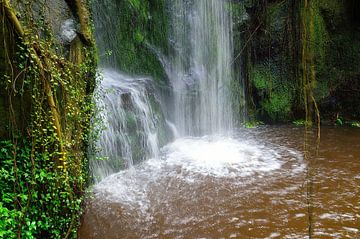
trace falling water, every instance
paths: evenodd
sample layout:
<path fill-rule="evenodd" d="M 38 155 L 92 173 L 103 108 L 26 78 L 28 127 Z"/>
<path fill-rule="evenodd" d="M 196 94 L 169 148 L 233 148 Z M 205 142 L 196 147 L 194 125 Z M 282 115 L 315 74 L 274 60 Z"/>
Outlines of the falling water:
<path fill-rule="evenodd" d="M 225 133 L 233 127 L 233 119 L 232 106 L 230 98 L 230 84 L 233 78 L 233 71 L 231 65 L 233 52 L 232 45 L 232 20 L 231 11 L 225 1 L 219 0 L 198 0 L 194 1 L 177 0 L 169 1 L 170 33 L 169 40 L 172 50 L 168 56 L 160 57 L 170 80 L 173 91 L 173 104 L 168 109 L 169 119 L 163 122 L 175 138 L 186 136 L 198 136 L 217 133 Z M 99 150 L 96 155 L 105 158 L 105 160 L 92 160 L 91 169 L 95 178 L 101 179 L 124 168 L 131 167 L 136 162 L 149 158 L 157 157 L 159 152 L 158 125 L 157 115 L 153 113 L 149 90 L 152 86 L 150 77 L 146 78 L 131 77 L 107 68 L 115 68 L 121 60 L 117 52 L 118 46 L 121 42 L 119 37 L 116 33 L 117 22 L 121 21 L 116 14 L 119 5 L 113 0 L 97 1 L 94 5 L 94 17 L 100 54 L 100 64 L 103 68 L 102 80 L 97 92 L 100 97 L 97 101 L 98 106 L 103 109 L 102 118 L 105 128 L 101 133 L 100 138 L 95 144 Z M 156 49 L 151 49 L 159 55 Z M 107 54 L 109 49 L 113 54 Z"/>
<path fill-rule="evenodd" d="M 117 2 L 113 0 L 106 0 L 102 1 L 98 0 L 93 3 L 94 21 L 96 29 L 96 38 L 99 51 L 100 66 L 104 69 L 100 70 L 99 85 L 96 90 L 96 103 L 101 112 L 97 123 L 101 128 L 99 138 L 95 143 L 95 147 L 91 147 L 91 152 L 96 159 L 90 161 L 90 167 L 95 181 L 100 181 L 106 177 L 123 169 L 130 168 L 135 164 L 149 158 L 158 157 L 159 153 L 159 133 L 162 128 L 162 112 L 154 112 L 153 107 L 158 104 L 155 94 L 155 89 L 151 77 L 144 77 L 130 76 L 120 72 L 118 68 L 121 58 L 118 51 L 121 38 L 116 30 L 114 31 L 122 20 L 117 13 L 123 10 Z"/>
<path fill-rule="evenodd" d="M 200 135 L 218 133 L 224 133 L 232 128 L 233 124 L 233 118 L 230 86 L 233 76 L 233 72 L 231 64 L 233 58 L 232 35 L 232 18 L 230 9 L 230 5 L 220 0 L 199 0 L 193 1 L 175 0 L 171 2 L 171 24 L 172 32 L 170 38 L 170 42 L 174 50 L 167 71 L 173 87 L 175 107 L 174 118 L 175 123 L 179 131 L 182 136 L 191 135 Z"/>
<path fill-rule="evenodd" d="M 91 170 L 95 179 L 101 179 L 122 169 L 130 167 L 137 161 L 153 157 L 157 157 L 159 153 L 158 134 L 156 125 L 157 117 L 151 109 L 149 91 L 147 86 L 150 80 L 145 78 L 136 78 L 123 75 L 112 70 L 103 70 L 102 76 L 103 78 L 101 85 L 97 88 L 97 94 L 101 96 L 97 100 L 97 105 L 101 110 L 101 114 L 100 118 L 103 123 L 104 128 L 101 132 L 99 140 L 95 144 L 100 150 L 96 156 L 103 156 L 105 160 L 91 160 Z"/>
<path fill-rule="evenodd" d="M 119 64 L 117 50 L 118 52 L 118 46 L 121 42 L 121 38 L 119 34 L 114 29 L 118 28 L 118 23 L 122 21 L 118 12 L 122 11 L 121 7 L 113 0 L 94 0 L 92 5 L 93 11 L 94 23 L 96 30 L 96 34 L 95 34 L 97 46 L 99 53 L 100 63 L 99 61 L 100 66 L 105 67 L 116 68 Z"/>

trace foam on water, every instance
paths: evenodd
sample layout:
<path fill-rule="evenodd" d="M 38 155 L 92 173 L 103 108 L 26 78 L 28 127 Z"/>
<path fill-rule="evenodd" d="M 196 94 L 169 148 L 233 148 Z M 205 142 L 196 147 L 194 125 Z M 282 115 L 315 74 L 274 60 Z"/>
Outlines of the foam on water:
<path fill-rule="evenodd" d="M 253 175 L 263 178 L 280 169 L 285 162 L 282 159 L 283 156 L 287 157 L 287 161 L 293 161 L 292 165 L 302 165 L 302 159 L 300 155 L 294 156 L 294 152 L 289 150 L 287 151 L 282 147 L 274 148 L 253 140 L 239 140 L 234 138 L 218 136 L 207 136 L 199 138 L 182 138 L 162 148 L 160 157 L 150 159 L 137 166 L 112 175 L 106 178 L 95 186 L 95 193 L 103 198 L 114 202 L 118 202 L 127 207 L 132 207 L 144 212 L 151 208 L 148 196 L 148 193 L 157 185 L 165 184 L 172 180 L 179 184 L 183 183 L 190 184 L 208 180 L 212 178 L 216 180 L 224 181 L 231 180 L 232 184 L 240 183 L 244 183 L 253 179 Z M 294 167 L 292 171 L 299 172 L 298 167 Z"/>
<path fill-rule="evenodd" d="M 217 136 L 213 137 L 206 136 L 201 138 L 185 138 L 179 139 L 163 148 L 163 158 L 165 158 L 165 163 L 169 166 L 180 167 L 190 173 L 204 175 L 209 175 L 217 177 L 225 177 L 248 176 L 256 172 L 267 172 L 281 168 L 281 163 L 278 159 L 280 156 L 276 151 L 254 142 L 241 141 L 228 137 Z"/>

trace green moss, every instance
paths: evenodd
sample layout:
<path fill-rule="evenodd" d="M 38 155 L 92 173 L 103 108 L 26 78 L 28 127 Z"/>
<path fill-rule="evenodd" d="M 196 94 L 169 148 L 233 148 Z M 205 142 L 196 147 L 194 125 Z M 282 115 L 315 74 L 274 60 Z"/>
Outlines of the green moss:
<path fill-rule="evenodd" d="M 135 34 L 135 38 L 134 36 L 136 43 L 140 44 L 140 43 L 144 42 L 145 38 L 143 34 L 139 31 L 138 30 Z"/>
<path fill-rule="evenodd" d="M 99 28 L 104 28 L 105 33 L 101 39 L 102 45 L 108 45 L 114 49 L 103 49 L 105 52 L 110 50 L 114 53 L 110 60 L 104 59 L 104 61 L 108 61 L 109 65 L 113 65 L 120 70 L 129 74 L 142 75 L 147 75 L 152 76 L 155 80 L 160 81 L 166 80 L 166 74 L 161 63 L 152 48 L 154 48 L 166 54 L 168 44 L 167 39 L 167 15 L 166 11 L 165 0 L 156 1 L 152 0 L 138 1 L 140 0 L 124 0 L 120 1 L 110 0 L 102 1 L 98 0 L 93 4 L 96 5 L 100 12 L 106 9 L 108 13 L 112 15 L 111 22 L 111 27 L 107 26 L 99 26 Z M 104 21 L 104 16 L 100 16 L 99 22 Z M 109 7 L 109 5 L 115 5 L 114 9 Z"/>
<path fill-rule="evenodd" d="M 326 55 L 328 51 L 328 48 L 330 40 L 329 34 L 326 28 L 326 25 L 322 15 L 318 6 L 314 5 L 313 9 L 314 15 L 313 19 L 314 23 L 314 33 L 311 40 L 311 49 L 313 49 L 314 55 L 313 57 L 315 61 L 316 71 L 321 72 L 325 70 L 326 66 Z"/>
<path fill-rule="evenodd" d="M 251 47 L 245 69 L 249 71 L 250 86 L 252 99 L 248 102 L 254 102 L 256 115 L 264 119 L 269 118 L 273 121 L 285 120 L 290 117 L 302 117 L 304 108 L 302 98 L 302 86 L 298 80 L 300 78 L 299 63 L 301 59 L 300 28 L 301 24 L 300 12 L 302 4 L 289 0 L 285 1 L 270 1 L 265 6 L 256 1 L 248 1 L 247 10 L 250 15 L 249 28 L 242 27 L 241 31 L 250 32 L 245 37 L 245 42 L 260 24 L 259 28 L 248 43 Z M 338 0 L 315 0 L 311 2 L 313 29 L 308 28 L 308 32 L 312 32 L 308 44 L 309 49 L 308 62 L 312 59 L 316 79 L 312 83 L 314 96 L 322 111 L 331 117 L 339 111 L 346 111 L 348 116 L 354 117 L 360 112 L 360 108 L 356 102 L 360 99 L 360 95 L 354 89 L 359 89 L 359 81 L 360 69 L 359 65 L 360 53 L 360 32 L 358 26 L 351 15 L 355 12 L 350 8 L 351 4 Z"/>
<path fill-rule="evenodd" d="M 277 91 L 272 93 L 272 94 L 269 99 L 263 100 L 262 105 L 264 109 L 270 117 L 272 120 L 279 121 L 283 121 L 287 119 L 291 111 L 291 101 L 292 99 L 289 93 L 285 90 L 279 92 Z"/>
<path fill-rule="evenodd" d="M 88 175 L 86 153 L 86 143 L 92 106 L 90 98 L 93 91 L 96 67 L 95 50 L 93 46 L 87 46 L 82 40 L 76 47 L 79 60 L 69 59 L 67 53 L 59 54 L 63 51 L 57 48 L 60 44 L 55 37 L 50 25 L 40 9 L 48 7 L 46 1 L 35 2 L 33 6 L 31 1 L 19 2 L 19 11 L 22 27 L 27 34 L 23 35 L 21 31 L 15 31 L 13 25 L 17 21 L 7 22 L 8 30 L 5 34 L 13 37 L 10 45 L 8 41 L 0 41 L 0 49 L 9 49 L 15 53 L 10 57 L 12 62 L 12 68 L 1 68 L 0 107 L 0 132 L 3 128 L 9 131 L 2 139 L 11 138 L 12 141 L 0 140 L 0 238 L 13 238 L 19 234 L 23 238 L 75 238 L 80 219 L 81 205 Z M 60 118 L 60 127 L 54 127 L 55 118 Z M 54 113 L 54 107 L 60 116 Z M 22 4 L 29 5 L 25 9 Z"/>
<path fill-rule="evenodd" d="M 138 12 L 141 12 L 142 8 L 141 7 L 141 1 L 139 0 L 128 0 L 128 2 L 133 9 Z"/>
<path fill-rule="evenodd" d="M 282 81 L 280 77 L 278 72 L 273 68 L 272 64 L 261 64 L 254 67 L 251 80 L 258 93 L 260 97 L 260 104 L 262 111 L 260 111 L 260 116 L 264 116 L 271 119 L 273 121 L 284 121 L 288 118 L 290 114 L 293 101 L 293 97 L 290 92 L 293 92 L 293 87 L 287 81 Z"/>
<path fill-rule="evenodd" d="M 359 60 L 360 58 L 360 31 L 356 27 L 352 21 L 349 12 L 348 5 L 340 1 L 332 0 L 328 1 L 318 0 L 316 5 L 315 18 L 316 19 L 315 25 L 316 29 L 313 47 L 317 56 L 315 57 L 317 77 L 317 83 L 314 90 L 316 99 L 320 102 L 325 113 L 330 116 L 340 112 L 348 118 L 358 118 L 360 111 L 360 107 L 357 103 L 360 99 L 360 94 L 354 90 L 359 88 L 358 78 L 360 74 Z M 332 97 L 333 103 L 329 105 L 329 97 Z"/>
<path fill-rule="evenodd" d="M 268 92 L 272 90 L 273 82 L 275 81 L 275 77 L 273 73 L 271 71 L 270 66 L 266 65 L 258 65 L 254 67 L 253 73 L 251 79 L 253 83 L 257 90 L 262 91 L 268 91 Z"/>
<path fill-rule="evenodd" d="M 250 129 L 253 128 L 259 127 L 260 126 L 265 124 L 261 121 L 254 120 L 252 121 L 246 121 L 245 123 L 245 127 Z"/>

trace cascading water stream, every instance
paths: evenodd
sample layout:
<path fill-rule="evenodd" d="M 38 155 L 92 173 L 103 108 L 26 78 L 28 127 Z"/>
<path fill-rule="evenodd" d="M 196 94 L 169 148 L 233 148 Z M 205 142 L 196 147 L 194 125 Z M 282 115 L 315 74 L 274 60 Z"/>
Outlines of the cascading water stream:
<path fill-rule="evenodd" d="M 232 28 L 231 11 L 223 0 L 203 0 L 191 1 L 177 0 L 168 2 L 170 11 L 170 32 L 169 41 L 174 52 L 168 56 L 163 56 L 148 44 L 147 47 L 156 52 L 168 75 L 173 91 L 173 105 L 167 105 L 170 120 L 164 120 L 175 138 L 187 136 L 198 136 L 228 133 L 233 127 L 233 117 L 230 86 L 233 79 L 233 71 L 231 65 L 233 53 L 232 44 Z M 113 30 L 116 26 L 116 16 L 114 9 L 118 10 L 115 1 L 108 0 L 104 2 L 98 2 L 94 7 L 95 23 L 97 30 L 97 40 L 100 52 L 100 64 L 103 68 L 101 84 L 97 90 L 100 97 L 97 101 L 98 106 L 103 110 L 102 117 L 105 128 L 96 144 L 100 150 L 97 155 L 106 159 L 102 161 L 97 160 L 91 161 L 91 169 L 97 181 L 124 168 L 131 167 L 134 163 L 159 156 L 159 144 L 157 129 L 161 123 L 157 120 L 158 116 L 151 111 L 149 88 L 152 88 L 150 79 L 126 76 L 109 69 L 114 67 L 118 64 L 117 49 L 116 44 L 121 44 L 120 38 Z M 114 55 L 107 54 L 107 49 L 112 49 Z"/>
<path fill-rule="evenodd" d="M 167 56 L 145 41 L 143 46 L 149 49 L 158 57 L 164 68 L 171 85 L 173 100 L 160 102 L 166 108 L 168 119 L 164 119 L 162 112 L 153 112 L 152 99 L 156 99 L 154 88 L 150 77 L 131 77 L 106 68 L 115 65 L 120 56 L 110 58 L 112 61 L 105 57 L 106 48 L 113 47 L 116 55 L 116 44 L 121 44 L 120 38 L 112 31 L 116 26 L 112 18 L 118 18 L 114 11 L 118 5 L 112 0 L 95 3 L 95 24 L 97 28 L 97 36 L 100 47 L 103 70 L 101 83 L 97 90 L 98 94 L 97 105 L 103 110 L 101 116 L 105 127 L 95 145 L 101 150 L 96 155 L 108 158 L 104 160 L 92 160 L 90 164 L 95 180 L 100 181 L 106 177 L 123 169 L 130 168 L 137 162 L 156 160 L 159 164 L 152 165 L 171 165 L 175 162 L 176 167 L 181 167 L 186 171 L 191 171 L 203 174 L 216 175 L 221 171 L 238 177 L 248 171 L 252 172 L 257 168 L 259 172 L 267 172 L 281 168 L 281 163 L 277 162 L 278 153 L 259 144 L 257 148 L 240 140 L 238 135 L 232 139 L 235 120 L 231 95 L 232 91 L 231 86 L 234 81 L 233 58 L 233 45 L 231 4 L 224 0 L 168 0 L 169 18 L 169 42 L 171 50 Z M 176 141 L 160 149 L 159 130 L 161 124 L 166 125 Z M 106 188 L 106 182 L 115 178 L 112 177 L 97 186 Z M 161 167 L 150 170 L 165 170 Z M 226 173 L 220 173 L 221 177 L 226 177 Z"/>
<path fill-rule="evenodd" d="M 149 43 L 145 42 L 143 47 L 150 49 L 159 59 L 165 69 L 171 85 L 173 101 L 160 103 L 165 106 L 169 119 L 159 120 L 161 112 L 153 113 L 151 98 L 155 99 L 151 78 L 143 77 L 132 77 L 104 68 L 102 75 L 103 79 L 97 91 L 100 96 L 96 104 L 103 110 L 101 116 L 105 126 L 96 145 L 100 150 L 96 155 L 108 158 L 102 161 L 92 160 L 90 164 L 95 180 L 101 181 L 97 187 L 107 190 L 112 181 L 121 169 L 132 168 L 135 162 L 149 161 L 140 165 L 155 166 L 150 171 L 161 171 L 174 166 L 182 168 L 182 170 L 204 175 L 238 177 L 253 173 L 256 169 L 260 172 L 267 172 L 281 168 L 281 163 L 276 161 L 279 153 L 260 144 L 256 148 L 253 143 L 241 142 L 238 135 L 232 139 L 235 117 L 233 111 L 234 102 L 231 101 L 231 85 L 234 80 L 233 59 L 233 45 L 231 4 L 224 0 L 168 0 L 169 16 L 169 42 L 171 50 L 167 56 L 163 54 Z M 101 53 L 101 65 L 107 67 L 116 66 L 118 57 L 107 58 L 105 52 L 111 46 L 116 54 L 116 44 L 121 44 L 120 38 L 114 32 L 116 15 L 114 11 L 117 6 L 114 0 L 106 0 L 95 5 L 95 21 L 97 28 L 97 36 Z M 158 128 L 162 122 L 174 137 L 175 141 L 160 149 Z M 146 187 L 147 182 L 142 182 L 141 187 Z M 131 180 L 136 184 L 138 179 Z M 112 174 L 108 179 L 102 180 Z M 146 175 L 145 180 L 149 180 Z"/>
<path fill-rule="evenodd" d="M 176 0 L 168 1 L 169 17 L 169 43 L 171 49 L 169 55 L 164 55 L 154 47 L 145 42 L 144 46 L 156 54 L 165 69 L 171 85 L 173 100 L 160 104 L 165 105 L 169 119 L 164 119 L 160 122 L 158 113 L 152 112 L 151 97 L 155 99 L 151 78 L 141 77 L 131 77 L 105 68 L 116 65 L 116 57 L 107 58 L 105 52 L 111 46 L 116 54 L 116 44 L 121 44 L 120 39 L 114 32 L 116 15 L 113 11 L 117 6 L 114 0 L 106 0 L 95 5 L 95 24 L 97 28 L 97 35 L 101 56 L 101 64 L 104 68 L 102 75 L 103 79 L 97 91 L 101 97 L 97 100 L 97 104 L 102 110 L 102 117 L 105 127 L 95 145 L 101 150 L 96 155 L 107 158 L 103 160 L 92 160 L 90 164 L 95 180 L 100 181 L 106 177 L 117 172 L 122 169 L 131 168 L 135 162 L 140 162 L 148 159 L 173 161 L 177 159 L 186 168 L 205 173 L 205 168 L 211 176 L 217 170 L 228 172 L 235 170 L 232 174 L 241 175 L 248 170 L 253 171 L 252 165 L 262 164 L 262 170 L 278 168 L 280 164 L 275 161 L 277 153 L 265 148 L 270 157 L 260 155 L 254 147 L 231 137 L 234 126 L 233 102 L 231 100 L 231 85 L 234 80 L 233 59 L 233 46 L 231 4 L 224 0 Z M 159 126 L 162 122 L 177 140 L 160 150 L 159 143 Z M 245 165 L 249 165 L 249 169 L 244 168 Z M 192 145 L 199 145 L 199 149 Z M 189 138 L 195 136 L 199 138 Z"/>
<path fill-rule="evenodd" d="M 192 1 L 176 0 L 171 2 L 171 31 L 170 42 L 175 52 L 169 57 L 171 64 L 166 65 L 168 74 L 171 81 L 174 93 L 174 97 L 175 109 L 173 113 L 174 117 L 174 122 L 182 136 L 195 135 L 201 135 L 219 133 L 224 133 L 232 129 L 233 125 L 233 116 L 230 87 L 234 76 L 231 64 L 233 58 L 232 35 L 232 20 L 231 11 L 225 1 L 215 0 L 200 0 Z"/>
<path fill-rule="evenodd" d="M 100 64 L 99 75 L 99 83 L 95 93 L 95 101 L 100 113 L 96 120 L 98 125 L 95 129 L 100 133 L 99 138 L 90 149 L 90 154 L 94 155 L 93 160 L 90 160 L 90 169 L 94 179 L 97 183 L 106 177 L 123 169 L 131 168 L 135 164 L 150 158 L 159 157 L 159 148 L 160 142 L 159 135 L 165 124 L 163 117 L 162 112 L 154 112 L 153 107 L 158 104 L 154 86 L 151 77 L 143 77 L 126 75 L 118 69 L 120 57 L 118 51 L 121 38 L 115 30 L 121 20 L 117 13 L 122 11 L 116 1 L 110 0 L 95 1 L 93 5 L 94 19 L 96 30 L 96 39 L 99 51 Z"/>
<path fill-rule="evenodd" d="M 101 111 L 100 119 L 104 124 L 104 128 L 101 132 L 99 140 L 96 143 L 96 147 L 100 149 L 98 156 L 104 157 L 104 160 L 92 160 L 90 166 L 95 179 L 102 179 L 109 175 L 119 171 L 120 169 L 133 167 L 135 159 L 137 161 L 159 156 L 159 149 L 156 125 L 156 117 L 153 112 L 150 105 L 147 85 L 151 80 L 144 78 L 135 78 L 124 75 L 112 70 L 106 69 L 101 72 L 102 79 L 101 84 L 96 90 L 99 97 L 96 102 Z"/>

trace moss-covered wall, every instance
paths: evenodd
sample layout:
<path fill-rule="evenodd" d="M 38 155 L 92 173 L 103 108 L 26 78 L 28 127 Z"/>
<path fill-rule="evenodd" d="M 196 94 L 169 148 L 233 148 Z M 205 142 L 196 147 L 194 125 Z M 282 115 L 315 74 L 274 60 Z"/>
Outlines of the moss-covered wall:
<path fill-rule="evenodd" d="M 84 0 L 66 1 L 16 1 L 2 0 L 0 4 L 0 146 L 0 189 L 0 238 L 76 238 L 76 232 L 79 221 L 82 200 L 88 175 L 86 152 L 90 119 L 92 112 L 92 92 L 94 88 L 96 67 L 96 50 L 91 30 L 92 25 L 88 2 Z M 66 22 L 72 23 L 66 27 Z"/>
<path fill-rule="evenodd" d="M 355 1 L 347 1 L 346 5 L 343 1 L 333 1 L 319 1 L 318 6 L 319 10 L 319 14 L 323 19 L 324 28 L 327 38 L 324 45 L 324 56 L 318 64 L 318 74 L 319 84 L 316 88 L 316 92 L 321 105 L 323 113 L 330 116 L 336 114 L 346 118 L 360 119 L 360 105 L 356 102 L 360 102 L 360 64 L 358 59 L 360 58 L 360 25 L 357 19 L 360 13 L 359 3 Z"/>
<path fill-rule="evenodd" d="M 265 121 L 282 122 L 305 117 L 303 94 L 301 76 L 302 72 L 301 61 L 301 51 L 303 44 L 301 36 L 302 23 L 301 12 L 303 1 L 288 0 L 284 1 L 252 0 L 254 1 L 239 1 L 237 4 L 245 8 L 248 19 L 239 29 L 242 33 L 241 41 L 244 49 L 242 55 L 248 92 L 248 108 L 250 114 Z M 312 12 L 313 33 L 308 40 L 311 51 L 310 59 L 314 68 L 315 78 L 310 87 L 318 104 L 323 119 L 332 120 L 340 115 L 345 118 L 354 119 L 360 119 L 359 92 L 359 78 L 360 64 L 358 60 L 360 56 L 359 47 L 359 36 L 360 32 L 359 23 L 359 3 L 355 1 L 329 0 L 309 0 Z"/>
<path fill-rule="evenodd" d="M 114 67 L 129 74 L 145 75 L 149 75 L 153 77 L 158 81 L 163 81 L 167 78 L 164 70 L 156 54 L 159 52 L 166 53 L 168 44 L 167 37 L 167 27 L 168 25 L 165 0 L 147 0 L 143 1 L 135 0 L 107 0 L 105 1 L 95 0 L 93 4 L 95 15 L 95 23 L 97 31 L 97 42 L 99 46 L 101 61 L 105 67 Z"/>

